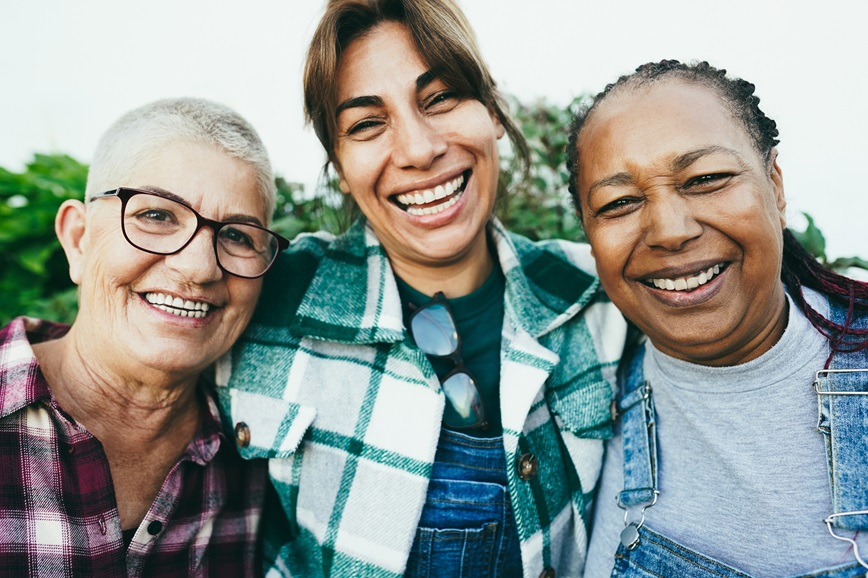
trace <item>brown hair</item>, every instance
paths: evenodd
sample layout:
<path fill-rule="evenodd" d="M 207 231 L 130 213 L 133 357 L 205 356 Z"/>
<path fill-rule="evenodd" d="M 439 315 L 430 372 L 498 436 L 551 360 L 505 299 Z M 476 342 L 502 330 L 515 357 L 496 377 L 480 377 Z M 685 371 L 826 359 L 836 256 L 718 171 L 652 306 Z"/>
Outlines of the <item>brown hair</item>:
<path fill-rule="evenodd" d="M 529 164 L 530 153 L 523 134 L 507 113 L 507 107 L 495 84 L 478 48 L 474 34 L 464 15 L 452 0 L 330 0 L 311 40 L 306 59 L 303 82 L 306 120 L 311 124 L 327 153 L 330 162 L 334 162 L 334 150 L 337 100 L 336 77 L 342 50 L 354 40 L 384 21 L 397 22 L 407 27 L 422 58 L 434 73 L 461 96 L 478 100 L 496 115 L 509 137 L 519 162 L 526 169 Z"/>

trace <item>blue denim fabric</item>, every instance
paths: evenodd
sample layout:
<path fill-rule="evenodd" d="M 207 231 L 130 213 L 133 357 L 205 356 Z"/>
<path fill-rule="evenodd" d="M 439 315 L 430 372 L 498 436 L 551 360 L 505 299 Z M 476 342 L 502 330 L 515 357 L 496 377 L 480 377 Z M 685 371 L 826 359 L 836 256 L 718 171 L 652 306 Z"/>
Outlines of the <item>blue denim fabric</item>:
<path fill-rule="evenodd" d="M 405 576 L 409 578 L 463 578 L 522 577 L 520 545 L 507 487 L 506 466 L 502 438 L 478 438 L 443 429 L 439 441 L 426 501 L 410 554 Z"/>
<path fill-rule="evenodd" d="M 617 548 L 612 576 L 614 578 L 751 578 L 751 576 L 689 549 L 652 531 L 646 526 L 640 529 L 640 546 L 629 552 L 622 544 Z M 847 564 L 819 573 L 814 573 L 801 578 L 860 578 L 865 576 L 866 569 L 857 564 Z"/>
<path fill-rule="evenodd" d="M 838 371 L 819 373 L 816 387 L 818 392 L 819 414 L 818 430 L 823 433 L 826 444 L 833 508 L 835 514 L 868 510 L 868 464 L 865 457 L 868 453 L 868 370 L 868 352 L 864 351 L 851 353 L 836 353 L 832 360 L 831 369 Z M 834 527 L 847 530 L 868 530 L 868 515 L 846 515 L 835 518 Z M 847 315 L 846 309 L 833 306 L 830 317 L 832 321 L 841 325 L 845 323 Z M 868 328 L 868 317 L 854 320 L 853 325 L 860 328 Z"/>
<path fill-rule="evenodd" d="M 644 381 L 643 365 L 644 347 L 636 353 L 621 380 L 624 385 L 619 404 L 624 442 L 624 490 L 618 497 L 619 503 L 629 511 L 628 520 L 638 525 L 638 543 L 631 549 L 619 544 L 612 574 L 613 578 L 683 577 L 698 578 L 750 578 L 750 576 L 666 538 L 640 523 L 642 507 L 651 504 L 657 485 L 657 468 L 655 418 L 651 389 Z M 819 430 L 825 434 L 831 488 L 835 513 L 868 509 L 868 411 L 868 395 L 833 395 L 819 394 Z M 818 379 L 817 392 L 868 392 L 868 372 L 828 373 Z M 810 574 L 802 578 L 852 578 L 866 576 L 866 569 L 858 564 L 848 564 Z M 835 355 L 831 368 L 845 370 L 868 368 L 868 349 L 860 352 Z M 868 515 L 836 517 L 835 526 L 849 530 L 868 530 Z M 831 318 L 837 323 L 842 324 L 847 311 L 832 303 Z M 868 327 L 868 319 L 860 319 L 854 325 Z"/>

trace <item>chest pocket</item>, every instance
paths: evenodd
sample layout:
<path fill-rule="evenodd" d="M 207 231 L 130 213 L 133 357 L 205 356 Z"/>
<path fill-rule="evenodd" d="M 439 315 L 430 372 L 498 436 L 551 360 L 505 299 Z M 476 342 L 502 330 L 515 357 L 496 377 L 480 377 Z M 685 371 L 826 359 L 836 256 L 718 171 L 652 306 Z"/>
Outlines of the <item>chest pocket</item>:
<path fill-rule="evenodd" d="M 827 452 L 832 500 L 834 510 L 826 520 L 827 524 L 845 530 L 868 530 L 868 461 L 864 460 L 868 452 L 868 369 L 834 369 L 818 371 L 814 386 L 818 396 L 819 414 L 818 429 L 824 436 Z"/>

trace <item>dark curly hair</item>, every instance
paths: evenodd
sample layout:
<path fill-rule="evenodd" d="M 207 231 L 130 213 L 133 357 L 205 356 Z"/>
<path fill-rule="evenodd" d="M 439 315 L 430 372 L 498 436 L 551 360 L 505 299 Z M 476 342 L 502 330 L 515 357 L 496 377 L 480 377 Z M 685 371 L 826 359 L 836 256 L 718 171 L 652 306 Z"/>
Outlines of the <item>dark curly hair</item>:
<path fill-rule="evenodd" d="M 755 94 L 755 85 L 743 79 L 728 77 L 725 69 L 718 69 L 706 62 L 682 63 L 676 60 L 663 60 L 639 66 L 634 73 L 622 76 L 594 97 L 591 103 L 583 107 L 575 114 L 569 129 L 567 155 L 567 166 L 569 173 L 569 191 L 578 214 L 582 215 L 578 192 L 579 136 L 586 121 L 600 103 L 613 94 L 626 90 L 636 90 L 656 82 L 677 80 L 707 87 L 715 92 L 732 115 L 742 126 L 750 138 L 754 147 L 768 166 L 774 159 L 774 147 L 779 143 L 776 123 L 759 108 L 760 99 Z M 781 278 L 790 294 L 814 326 L 831 342 L 831 354 L 826 364 L 827 368 L 835 352 L 845 353 L 868 349 L 868 330 L 851 327 L 853 318 L 868 315 L 868 283 L 860 282 L 836 273 L 819 263 L 799 242 L 790 230 L 784 229 L 783 234 L 783 250 Z M 848 318 L 844 325 L 834 323 L 812 308 L 804 298 L 802 287 L 808 287 L 848 307 Z"/>

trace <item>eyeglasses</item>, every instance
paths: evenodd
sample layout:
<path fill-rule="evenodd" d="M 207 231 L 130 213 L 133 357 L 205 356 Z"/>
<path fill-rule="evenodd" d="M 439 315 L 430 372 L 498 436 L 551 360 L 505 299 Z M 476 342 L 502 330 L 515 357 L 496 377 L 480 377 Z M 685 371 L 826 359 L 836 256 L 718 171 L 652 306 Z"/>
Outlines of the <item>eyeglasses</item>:
<path fill-rule="evenodd" d="M 410 331 L 418 347 L 429 356 L 437 358 L 449 358 L 453 363 L 455 368 L 440 381 L 448 403 L 444 411 L 443 424 L 452 429 L 471 429 L 487 427 L 484 406 L 476 382 L 465 366 L 460 354 L 461 342 L 448 301 L 442 292 L 437 292 L 429 302 L 415 310 L 410 317 Z"/>
<path fill-rule="evenodd" d="M 186 247 L 203 227 L 210 227 L 214 232 L 214 247 L 217 265 L 225 272 L 241 278 L 256 278 L 264 275 L 274 262 L 278 253 L 288 247 L 289 241 L 276 233 L 257 225 L 241 222 L 223 222 L 205 218 L 186 204 L 153 192 L 122 187 L 115 190 L 93 195 L 92 200 L 118 196 L 122 203 L 121 218 L 122 231 L 129 244 L 138 249 L 152 254 L 167 255 L 178 253 Z"/>

